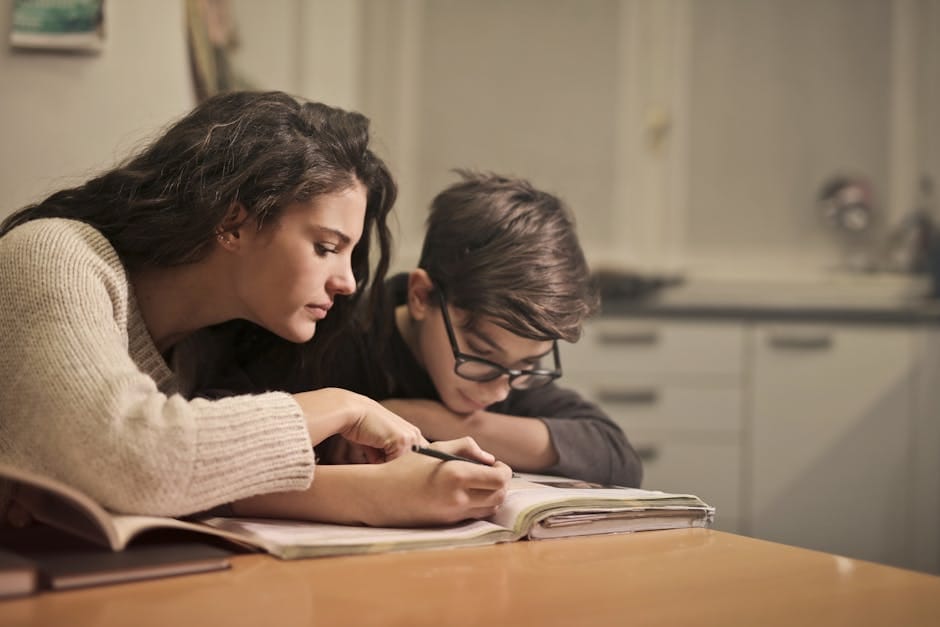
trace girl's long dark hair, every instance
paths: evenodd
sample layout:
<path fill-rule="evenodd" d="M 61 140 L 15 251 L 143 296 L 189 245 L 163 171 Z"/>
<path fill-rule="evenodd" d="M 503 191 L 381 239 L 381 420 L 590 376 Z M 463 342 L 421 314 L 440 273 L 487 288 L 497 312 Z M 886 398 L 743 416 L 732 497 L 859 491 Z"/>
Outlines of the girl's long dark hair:
<path fill-rule="evenodd" d="M 351 255 L 358 288 L 355 297 L 337 299 L 331 314 L 320 325 L 319 340 L 347 321 L 351 307 L 372 279 L 370 299 L 378 306 L 389 261 L 391 237 L 386 221 L 398 191 L 386 164 L 369 149 L 369 120 L 361 114 L 298 99 L 281 92 L 244 91 L 221 94 L 208 99 L 163 132 L 155 141 L 124 163 L 79 186 L 58 191 L 42 201 L 19 210 L 0 223 L 0 236 L 32 219 L 57 217 L 78 220 L 93 226 L 109 240 L 128 270 L 195 263 L 209 254 L 217 232 L 235 202 L 244 207 L 261 229 L 276 223 L 286 206 L 349 188 L 357 178 L 368 190 L 363 236 Z M 370 249 L 374 237 L 380 250 L 374 278 L 370 270 Z"/>

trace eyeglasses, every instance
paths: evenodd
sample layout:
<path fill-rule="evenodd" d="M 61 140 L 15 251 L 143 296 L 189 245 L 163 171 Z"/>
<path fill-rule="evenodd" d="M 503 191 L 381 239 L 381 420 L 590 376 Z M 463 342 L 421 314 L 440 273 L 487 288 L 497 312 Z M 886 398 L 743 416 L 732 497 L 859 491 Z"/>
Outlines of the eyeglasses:
<path fill-rule="evenodd" d="M 519 390 L 537 388 L 548 384 L 562 376 L 557 341 L 553 341 L 554 370 L 534 369 L 521 370 L 508 368 L 486 359 L 465 354 L 460 351 L 452 323 L 449 314 L 446 300 L 442 289 L 436 286 L 435 291 L 437 293 L 446 329 L 455 360 L 454 371 L 460 377 L 477 382 L 487 382 L 492 381 L 504 375 L 508 376 L 508 383 L 511 388 Z"/>

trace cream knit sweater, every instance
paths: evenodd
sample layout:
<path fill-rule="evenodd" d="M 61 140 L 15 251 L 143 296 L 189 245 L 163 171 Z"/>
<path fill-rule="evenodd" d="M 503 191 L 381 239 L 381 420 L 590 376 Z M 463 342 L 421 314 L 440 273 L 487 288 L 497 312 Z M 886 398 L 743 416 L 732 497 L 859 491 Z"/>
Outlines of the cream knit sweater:
<path fill-rule="evenodd" d="M 297 403 L 286 393 L 272 393 L 215 400 L 187 399 L 179 391 L 185 388 L 157 350 L 139 312 L 125 271 L 113 247 L 98 231 L 83 223 L 61 219 L 38 219 L 19 226 L 0 239 L 0 460 L 71 484 L 114 511 L 154 515 L 184 515 L 260 493 L 306 489 L 313 479 L 314 459 L 304 417 Z"/>

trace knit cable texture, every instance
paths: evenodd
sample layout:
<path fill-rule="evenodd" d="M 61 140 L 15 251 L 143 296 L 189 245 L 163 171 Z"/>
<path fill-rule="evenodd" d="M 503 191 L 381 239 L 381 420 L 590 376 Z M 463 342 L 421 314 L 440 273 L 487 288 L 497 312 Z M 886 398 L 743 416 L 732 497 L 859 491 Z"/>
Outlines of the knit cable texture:
<path fill-rule="evenodd" d="M 313 479 L 314 459 L 303 413 L 291 396 L 280 392 L 213 400 L 183 398 L 181 384 L 158 351 L 144 323 L 118 255 L 101 233 L 86 224 L 66 219 L 38 219 L 19 226 L 0 239 L 0 461 L 32 470 L 73 485 L 112 510 L 130 513 L 175 516 L 198 512 L 254 494 L 305 489 Z"/>

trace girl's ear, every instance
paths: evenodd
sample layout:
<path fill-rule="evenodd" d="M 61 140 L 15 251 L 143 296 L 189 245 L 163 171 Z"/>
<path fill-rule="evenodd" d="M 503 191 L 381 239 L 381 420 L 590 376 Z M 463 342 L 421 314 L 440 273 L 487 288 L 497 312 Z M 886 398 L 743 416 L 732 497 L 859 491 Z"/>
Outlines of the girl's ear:
<path fill-rule="evenodd" d="M 217 239 L 226 249 L 235 250 L 239 248 L 240 241 L 242 237 L 244 229 L 248 228 L 249 220 L 249 214 L 242 203 L 236 201 L 232 203 L 228 211 L 216 230 L 216 235 Z"/>
<path fill-rule="evenodd" d="M 429 308 L 432 307 L 431 300 L 431 295 L 434 288 L 433 283 L 426 271 L 419 268 L 409 273 L 408 282 L 407 303 L 410 315 L 415 320 L 423 320 L 426 316 Z"/>

